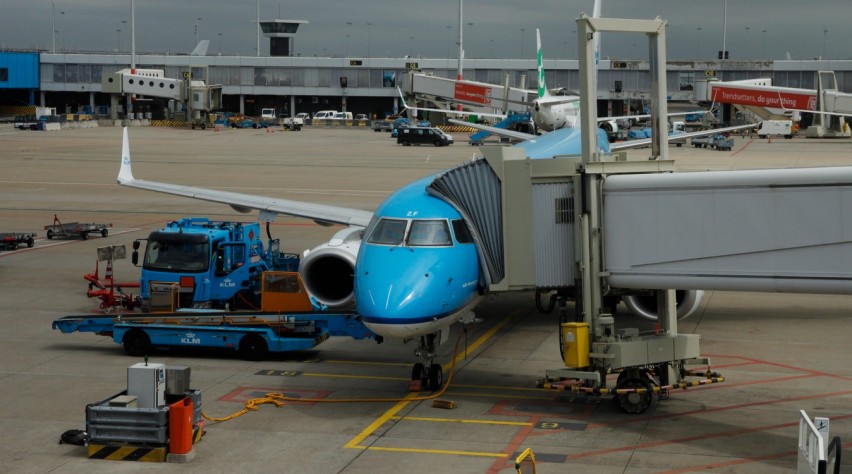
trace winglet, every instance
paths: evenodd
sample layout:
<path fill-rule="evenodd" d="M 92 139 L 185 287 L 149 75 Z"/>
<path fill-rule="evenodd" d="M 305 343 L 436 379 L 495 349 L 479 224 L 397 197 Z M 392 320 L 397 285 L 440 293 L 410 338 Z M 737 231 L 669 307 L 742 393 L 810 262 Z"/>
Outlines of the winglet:
<path fill-rule="evenodd" d="M 123 130 L 123 140 L 121 158 L 121 164 L 119 173 L 117 179 L 118 184 L 123 185 L 135 180 L 132 173 L 129 147 L 128 132 L 128 128 L 125 126 Z"/>

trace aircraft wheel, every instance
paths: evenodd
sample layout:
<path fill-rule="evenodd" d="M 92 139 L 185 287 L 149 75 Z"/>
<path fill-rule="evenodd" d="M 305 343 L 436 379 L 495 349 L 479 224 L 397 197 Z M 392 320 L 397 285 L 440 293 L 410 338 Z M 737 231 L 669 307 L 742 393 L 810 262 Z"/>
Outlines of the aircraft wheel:
<path fill-rule="evenodd" d="M 29 237 L 26 243 L 29 248 L 32 248 L 34 245 L 34 239 Z"/>
<path fill-rule="evenodd" d="M 439 364 L 433 364 L 430 369 L 429 374 L 429 384 L 431 389 L 435 391 L 440 390 L 443 384 L 443 379 L 442 366 Z"/>
<path fill-rule="evenodd" d="M 47 238 L 49 239 L 53 239 L 54 235 L 55 235 L 53 231 L 54 230 L 48 230 L 47 233 Z"/>
<path fill-rule="evenodd" d="M 248 334 L 241 339 L 238 350 L 239 354 L 245 359 L 251 361 L 261 361 L 265 359 L 268 353 L 268 346 L 265 340 L 258 334 Z"/>
<path fill-rule="evenodd" d="M 150 338 L 142 329 L 133 329 L 124 335 L 123 344 L 126 353 L 132 356 L 137 357 L 145 356 L 150 354 L 152 349 Z"/>

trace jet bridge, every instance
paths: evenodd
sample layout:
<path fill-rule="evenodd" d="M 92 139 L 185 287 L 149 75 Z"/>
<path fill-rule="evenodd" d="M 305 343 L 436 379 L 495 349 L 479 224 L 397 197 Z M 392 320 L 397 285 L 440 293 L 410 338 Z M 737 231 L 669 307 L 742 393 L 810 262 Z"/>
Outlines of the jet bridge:
<path fill-rule="evenodd" d="M 508 75 L 503 85 L 497 85 L 472 81 L 449 79 L 435 76 L 427 73 L 411 71 L 407 81 L 403 81 L 403 92 L 412 95 L 434 101 L 439 104 L 451 101 L 463 104 L 475 112 L 486 113 L 501 113 L 505 114 L 509 112 L 524 113 L 528 112 L 529 92 L 522 88 L 508 87 Z"/>
<path fill-rule="evenodd" d="M 600 31 L 622 31 L 647 34 L 651 43 L 654 138 L 651 161 L 630 162 L 598 154 L 593 80 L 587 72 L 582 81 L 583 156 L 526 159 L 521 149 L 495 146 L 481 148 L 485 158 L 440 175 L 430 191 L 461 209 L 479 244 L 491 291 L 554 289 L 576 301 L 575 317 L 562 328 L 586 328 L 587 333 L 563 333 L 566 368 L 548 371 L 542 386 L 553 386 L 563 380 L 577 380 L 571 390 L 616 394 L 624 410 L 638 414 L 649 406 L 653 392 L 688 386 L 686 365 L 693 362 L 710 363 L 700 357 L 699 334 L 678 334 L 673 289 L 756 291 L 849 294 L 852 288 L 852 167 L 804 169 L 677 173 L 667 155 L 664 21 L 584 18 L 577 20 L 584 70 L 593 71 L 592 35 Z M 616 328 L 605 302 L 608 295 L 639 290 L 652 291 L 656 296 L 661 331 L 651 336 L 640 336 L 635 329 Z M 606 389 L 606 374 L 613 369 L 621 373 L 615 387 Z M 576 357 L 567 357 L 569 346 Z"/>

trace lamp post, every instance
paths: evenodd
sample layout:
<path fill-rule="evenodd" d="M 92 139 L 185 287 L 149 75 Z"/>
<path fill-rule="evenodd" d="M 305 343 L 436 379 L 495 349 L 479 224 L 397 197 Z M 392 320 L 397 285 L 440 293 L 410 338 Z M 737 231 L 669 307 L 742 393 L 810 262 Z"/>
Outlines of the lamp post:
<path fill-rule="evenodd" d="M 450 39 L 450 31 L 452 27 L 449 25 L 446 26 L 447 32 L 447 53 L 446 58 L 449 59 L 450 57 L 450 48 L 451 44 Z"/>
<path fill-rule="evenodd" d="M 370 42 L 371 44 L 370 37 L 370 30 L 372 25 L 371 21 L 366 23 L 367 29 L 367 56 L 369 59 L 370 55 Z"/>
<path fill-rule="evenodd" d="M 351 27 L 353 23 L 353 22 L 349 21 L 347 23 L 346 21 L 347 28 L 347 32 L 345 36 L 346 40 L 346 56 L 349 57 L 350 53 L 350 48 L 349 41 L 351 33 Z"/>
<path fill-rule="evenodd" d="M 751 27 L 745 27 L 745 50 L 746 54 L 744 58 L 744 59 L 748 59 L 750 56 L 749 32 L 750 28 Z"/>
<path fill-rule="evenodd" d="M 767 31 L 766 29 L 762 30 L 762 54 L 761 54 L 764 60 L 765 59 L 767 58 L 765 51 L 765 44 L 766 46 L 765 39 L 765 35 Z"/>
<path fill-rule="evenodd" d="M 494 49 L 494 39 L 490 39 L 490 55 L 488 55 L 492 58 L 494 58 L 493 47 Z"/>
<path fill-rule="evenodd" d="M 471 32 L 472 30 L 472 26 L 473 28 L 474 24 L 473 22 L 466 22 L 467 26 L 471 28 Z M 467 59 L 468 55 L 465 51 L 465 59 L 466 57 Z M 469 37 L 470 39 L 470 36 Z"/>
<path fill-rule="evenodd" d="M 823 30 L 824 36 L 824 40 L 823 47 L 822 58 L 825 59 L 826 57 L 827 38 L 828 30 L 826 29 Z"/>
<path fill-rule="evenodd" d="M 120 37 L 121 29 L 116 29 L 117 35 L 117 43 L 116 52 L 120 52 Z"/>
<path fill-rule="evenodd" d="M 217 33 L 217 34 L 219 38 L 219 54 L 221 57 L 222 51 L 222 37 L 223 33 L 219 32 L 221 33 Z"/>
<path fill-rule="evenodd" d="M 56 26 L 55 22 L 56 22 L 55 0 L 51 0 L 52 6 L 52 53 L 55 54 L 56 52 Z"/>
<path fill-rule="evenodd" d="M 696 58 L 699 59 L 701 58 L 701 54 L 700 50 L 701 46 L 701 39 L 702 41 L 701 35 L 702 29 L 701 27 L 697 27 L 697 41 L 696 54 Z"/>
<path fill-rule="evenodd" d="M 201 17 L 198 17 L 195 26 L 195 43 L 197 46 L 199 39 L 198 41 L 199 35 L 199 24 L 201 20 Z"/>
<path fill-rule="evenodd" d="M 521 51 L 520 58 L 523 58 L 524 54 L 524 44 L 525 28 L 521 28 L 520 30 L 521 34 Z"/>

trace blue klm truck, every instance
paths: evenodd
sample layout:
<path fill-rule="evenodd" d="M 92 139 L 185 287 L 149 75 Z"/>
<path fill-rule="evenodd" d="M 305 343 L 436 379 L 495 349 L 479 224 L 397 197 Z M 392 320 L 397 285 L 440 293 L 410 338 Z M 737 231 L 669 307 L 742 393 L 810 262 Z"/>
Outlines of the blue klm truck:
<path fill-rule="evenodd" d="M 298 255 L 279 252 L 279 241 L 270 239 L 265 246 L 261 239 L 259 222 L 243 223 L 210 220 L 206 218 L 185 218 L 170 223 L 133 244 L 132 262 L 138 266 L 141 241 L 147 241 L 141 264 L 140 295 L 144 314 L 92 315 L 72 315 L 55 320 L 51 326 L 63 333 L 88 332 L 111 337 L 132 356 L 149 355 L 155 350 L 179 347 L 231 349 L 248 360 L 261 360 L 271 353 L 310 349 L 334 335 L 382 341 L 362 323 L 358 314 L 350 312 L 326 312 L 312 301 L 298 274 Z"/>
<path fill-rule="evenodd" d="M 263 271 L 297 271 L 299 262 L 298 254 L 286 254 L 279 251 L 279 240 L 268 239 L 265 246 L 261 238 L 261 231 L 259 222 L 239 222 L 217 221 L 199 217 L 176 220 L 149 234 L 148 238 L 134 241 L 132 259 L 134 265 L 139 265 L 139 249 L 142 241 L 147 241 L 141 265 L 140 294 L 143 310 L 173 310 L 178 308 L 213 309 L 255 309 L 259 307 L 261 275 Z"/>

